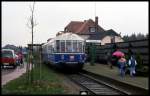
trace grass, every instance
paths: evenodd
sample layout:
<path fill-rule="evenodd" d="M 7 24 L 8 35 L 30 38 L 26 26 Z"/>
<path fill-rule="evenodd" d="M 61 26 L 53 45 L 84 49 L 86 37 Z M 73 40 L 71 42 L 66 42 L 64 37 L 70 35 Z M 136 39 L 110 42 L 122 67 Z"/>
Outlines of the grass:
<path fill-rule="evenodd" d="M 34 73 L 33 78 L 34 78 L 33 82 L 29 84 L 27 81 L 27 73 L 25 73 L 21 76 L 18 78 L 14 80 L 13 80 L 2 87 L 2 94 L 20 94 L 24 95 L 29 94 L 45 94 L 43 95 L 48 94 L 65 94 L 65 88 L 62 84 L 62 79 L 61 81 L 59 77 L 53 70 L 49 70 L 51 69 L 49 68 L 44 64 L 42 64 L 41 77 L 40 79 L 39 76 L 40 78 L 39 73 L 40 68 L 37 66 L 36 65 L 34 69 L 33 70 Z M 31 74 L 30 72 L 29 74 Z"/>

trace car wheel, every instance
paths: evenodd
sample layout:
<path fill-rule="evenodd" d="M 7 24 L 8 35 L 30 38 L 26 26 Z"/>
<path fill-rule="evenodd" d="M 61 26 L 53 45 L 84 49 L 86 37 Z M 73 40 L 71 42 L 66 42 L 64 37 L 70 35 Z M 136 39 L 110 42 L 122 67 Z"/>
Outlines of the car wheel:
<path fill-rule="evenodd" d="M 1 69 L 4 69 L 4 66 L 2 64 Z"/>
<path fill-rule="evenodd" d="M 15 65 L 13 65 L 14 70 L 17 66 Z"/>

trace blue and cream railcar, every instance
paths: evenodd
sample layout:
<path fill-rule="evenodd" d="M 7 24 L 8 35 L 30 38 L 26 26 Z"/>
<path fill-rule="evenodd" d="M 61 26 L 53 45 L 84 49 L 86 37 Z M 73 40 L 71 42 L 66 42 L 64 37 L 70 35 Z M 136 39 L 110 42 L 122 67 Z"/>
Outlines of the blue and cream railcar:
<path fill-rule="evenodd" d="M 84 39 L 77 35 L 72 33 L 65 33 L 63 34 L 62 34 L 52 39 L 46 43 L 42 46 L 43 50 L 43 58 L 44 56 L 43 60 L 46 62 L 50 62 L 51 64 L 56 66 L 57 67 L 62 68 L 66 69 L 65 68 L 73 70 L 73 69 L 78 70 L 82 69 L 83 65 L 85 62 L 85 57 L 86 59 L 84 50 L 85 43 Z"/>
<path fill-rule="evenodd" d="M 51 56 L 53 55 L 54 51 L 53 52 L 54 48 L 54 39 L 49 40 L 47 43 L 46 43 L 42 45 L 42 52 L 43 62 L 46 63 L 50 63 L 52 61 L 51 58 L 52 60 Z"/>

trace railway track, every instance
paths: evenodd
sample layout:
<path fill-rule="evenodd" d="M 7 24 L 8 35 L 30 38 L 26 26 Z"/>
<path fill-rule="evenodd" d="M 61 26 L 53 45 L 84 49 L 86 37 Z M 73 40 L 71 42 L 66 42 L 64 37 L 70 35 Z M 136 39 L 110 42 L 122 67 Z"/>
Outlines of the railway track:
<path fill-rule="evenodd" d="M 102 82 L 109 86 L 121 91 L 129 95 L 148 95 L 149 91 L 148 89 L 143 88 L 129 84 L 123 82 L 113 79 L 112 79 L 108 77 L 96 74 L 85 70 L 82 70 L 82 74 L 86 74 L 86 75 L 91 77 L 99 81 L 100 82 Z"/>
<path fill-rule="evenodd" d="M 85 88 L 89 93 L 89 94 L 100 95 L 124 95 L 128 94 L 124 92 L 110 86 L 102 82 L 98 81 L 95 79 L 87 75 L 80 73 L 76 74 L 69 75 L 69 78 L 74 82 Z"/>

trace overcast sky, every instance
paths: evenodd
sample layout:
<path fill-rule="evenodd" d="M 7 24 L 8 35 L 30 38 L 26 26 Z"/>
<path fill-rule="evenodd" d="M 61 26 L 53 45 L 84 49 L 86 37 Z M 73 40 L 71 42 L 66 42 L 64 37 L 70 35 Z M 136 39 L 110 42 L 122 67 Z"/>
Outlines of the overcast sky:
<path fill-rule="evenodd" d="M 121 32 L 121 35 L 130 35 L 133 33 L 137 34 L 138 33 L 148 34 L 148 2 L 36 2 L 35 5 L 35 17 L 38 24 L 35 29 L 34 36 L 34 43 L 41 43 L 46 42 L 48 38 L 55 37 L 56 33 L 60 31 L 63 31 L 65 26 L 71 21 L 82 21 L 90 19 L 90 18 L 94 20 L 95 19 L 95 15 L 99 17 L 99 25 L 106 30 L 112 29 L 119 33 Z M 31 30 L 27 27 L 26 23 L 27 25 L 28 18 L 31 14 L 29 6 L 33 4 L 33 2 L 2 2 L 2 34 L 2 46 L 6 45 L 7 44 L 13 44 L 17 46 L 21 45 L 25 46 L 29 43 L 31 43 Z"/>

